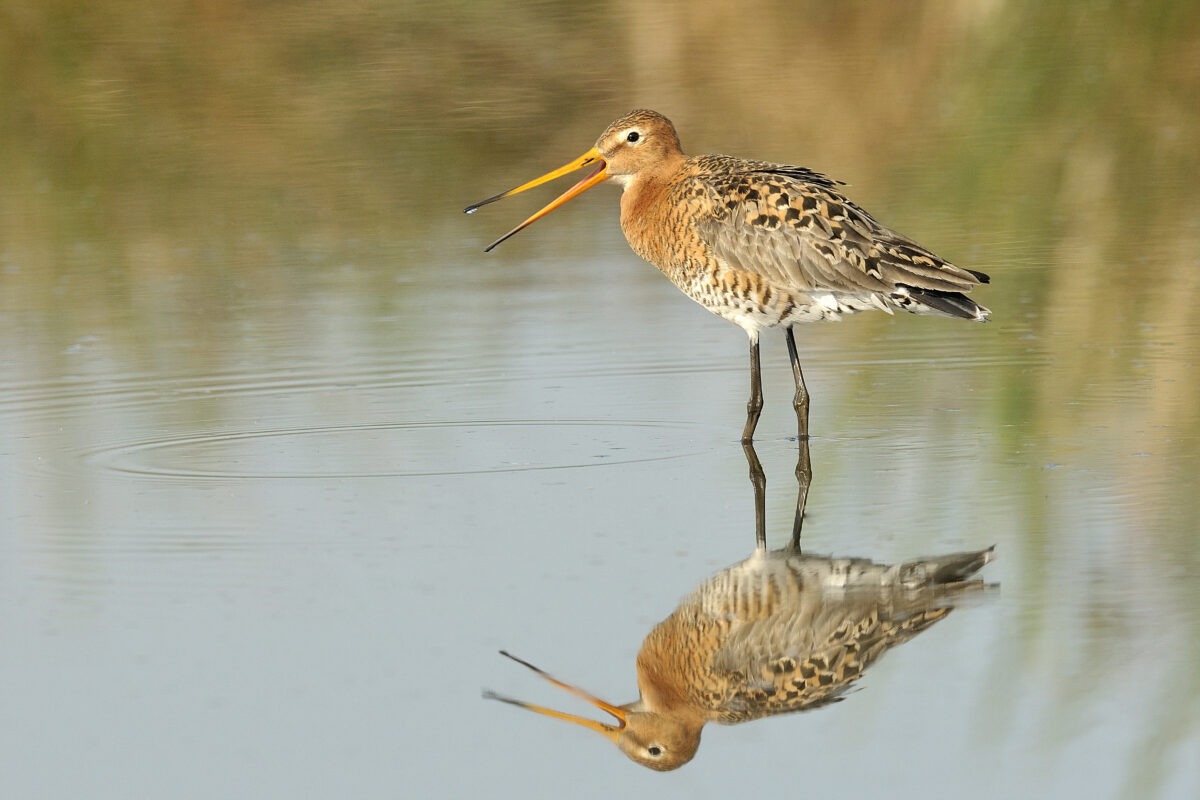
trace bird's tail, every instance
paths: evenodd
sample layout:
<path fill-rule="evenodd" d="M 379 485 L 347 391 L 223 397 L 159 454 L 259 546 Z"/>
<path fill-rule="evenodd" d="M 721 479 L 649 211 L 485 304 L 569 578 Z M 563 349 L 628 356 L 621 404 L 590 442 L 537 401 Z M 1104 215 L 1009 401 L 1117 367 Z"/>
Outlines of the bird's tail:
<path fill-rule="evenodd" d="M 951 554 L 943 556 L 907 562 L 898 566 L 897 583 L 909 589 L 943 586 L 964 582 L 977 572 L 985 565 L 994 559 L 994 545 L 984 550 Z"/>
<path fill-rule="evenodd" d="M 898 287 L 903 290 L 893 294 L 893 300 L 905 310 L 917 314 L 935 314 L 983 322 L 990 313 L 990 310 L 976 303 L 963 294 L 958 292 L 908 287 Z"/>

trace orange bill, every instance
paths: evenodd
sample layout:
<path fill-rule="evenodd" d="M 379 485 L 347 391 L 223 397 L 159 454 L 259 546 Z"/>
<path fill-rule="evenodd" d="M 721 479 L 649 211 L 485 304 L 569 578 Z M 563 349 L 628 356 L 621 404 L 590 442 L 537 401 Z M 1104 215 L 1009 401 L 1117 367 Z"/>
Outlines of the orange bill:
<path fill-rule="evenodd" d="M 614 725 L 605 723 L 521 701 L 491 692 L 484 692 L 485 698 L 498 700 L 549 716 L 575 723 L 599 732 L 616 742 L 626 724 L 627 712 L 624 708 L 610 704 L 580 689 L 555 678 L 533 665 L 504 651 L 499 651 L 505 656 L 525 666 L 553 684 L 583 699 L 617 718 L 620 724 Z"/>
<path fill-rule="evenodd" d="M 590 188 L 608 179 L 607 165 L 597 149 L 593 148 L 577 159 L 549 173 L 512 189 L 469 206 L 464 211 L 469 215 L 482 206 L 513 195 L 555 179 L 588 165 L 599 162 L 598 168 L 546 206 L 485 248 L 485 252 L 489 252 L 499 244 L 534 222 Z"/>

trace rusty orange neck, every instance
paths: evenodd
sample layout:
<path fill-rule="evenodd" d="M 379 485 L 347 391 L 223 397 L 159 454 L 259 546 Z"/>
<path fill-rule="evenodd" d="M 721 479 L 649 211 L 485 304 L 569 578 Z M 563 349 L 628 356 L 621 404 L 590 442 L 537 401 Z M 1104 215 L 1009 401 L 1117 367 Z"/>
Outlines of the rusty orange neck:
<path fill-rule="evenodd" d="M 691 718 L 702 726 L 704 719 L 704 713 L 695 706 L 688 694 L 686 686 L 688 665 L 678 662 L 679 653 L 664 640 L 660 631 L 657 627 L 647 638 L 637 658 L 638 683 L 640 698 L 636 704 L 639 710 L 648 711 L 680 718 Z"/>
<path fill-rule="evenodd" d="M 688 161 L 681 153 L 675 153 L 656 163 L 653 168 L 640 171 L 631 178 L 625 188 L 621 198 L 621 226 L 629 242 L 636 252 L 654 263 L 659 263 L 654 257 L 661 243 L 657 241 L 667 229 L 670 204 L 662 201 L 668 196 L 675 183 L 680 179 Z"/>

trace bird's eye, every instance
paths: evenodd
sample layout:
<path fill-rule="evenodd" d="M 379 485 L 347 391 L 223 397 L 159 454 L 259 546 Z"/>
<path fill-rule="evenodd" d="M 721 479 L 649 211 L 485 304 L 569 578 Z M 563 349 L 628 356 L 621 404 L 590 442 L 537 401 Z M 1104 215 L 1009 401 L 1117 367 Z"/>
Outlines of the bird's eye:
<path fill-rule="evenodd" d="M 640 139 L 640 135 L 638 131 L 630 131 L 626 137 L 628 142 L 632 143 L 636 143 Z"/>
<path fill-rule="evenodd" d="M 656 757 L 660 756 L 663 752 L 661 747 L 657 745 L 652 745 L 648 747 L 647 751 L 651 756 Z"/>

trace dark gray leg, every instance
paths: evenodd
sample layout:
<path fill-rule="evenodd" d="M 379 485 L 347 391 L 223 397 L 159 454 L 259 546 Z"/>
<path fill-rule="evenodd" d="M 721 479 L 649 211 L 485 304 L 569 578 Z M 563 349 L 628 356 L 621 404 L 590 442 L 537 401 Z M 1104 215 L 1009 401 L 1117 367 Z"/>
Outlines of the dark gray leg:
<path fill-rule="evenodd" d="M 751 395 L 747 405 L 747 418 L 741 440 L 743 444 L 750 444 L 763 406 L 761 383 L 759 348 L 758 335 L 752 335 L 750 341 Z"/>
<path fill-rule="evenodd" d="M 792 330 L 789 326 L 786 330 L 786 340 L 796 387 L 793 404 L 797 416 L 798 428 L 798 436 L 802 441 L 808 438 L 809 396 L 804 381 Z"/>

